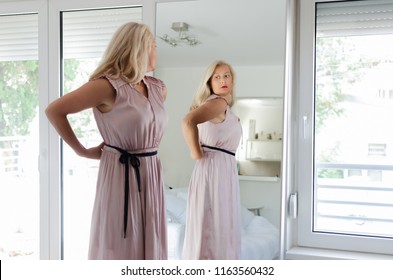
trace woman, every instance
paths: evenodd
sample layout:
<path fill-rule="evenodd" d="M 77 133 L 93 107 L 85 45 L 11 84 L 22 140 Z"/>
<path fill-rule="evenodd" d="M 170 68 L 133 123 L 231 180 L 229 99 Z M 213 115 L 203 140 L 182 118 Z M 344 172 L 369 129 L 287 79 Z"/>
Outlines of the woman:
<path fill-rule="evenodd" d="M 183 252 L 183 259 L 240 259 L 241 239 L 240 203 L 239 185 L 235 155 L 241 136 L 242 131 L 239 119 L 231 112 L 231 108 L 234 103 L 234 73 L 230 65 L 222 61 L 215 61 L 208 68 L 204 78 L 195 96 L 189 113 L 184 117 L 182 125 L 183 133 L 193 158 L 197 160 L 190 180 L 187 211 L 186 231 Z"/>
<path fill-rule="evenodd" d="M 156 59 L 156 49 L 154 37 L 146 25 L 132 22 L 123 25 L 114 33 L 101 62 L 86 84 L 54 101 L 46 109 L 47 117 L 64 141 L 80 156 L 92 159 L 100 159 L 100 163 L 95 200 L 93 210 L 90 236 L 89 259 L 167 259 L 166 226 L 162 169 L 157 150 L 167 123 L 167 117 L 164 107 L 164 101 L 166 97 L 166 90 L 164 82 L 144 74 L 155 69 Z M 76 113 L 92 107 L 97 126 L 104 141 L 100 146 L 89 148 L 83 146 L 77 138 L 67 119 L 68 114 Z"/>

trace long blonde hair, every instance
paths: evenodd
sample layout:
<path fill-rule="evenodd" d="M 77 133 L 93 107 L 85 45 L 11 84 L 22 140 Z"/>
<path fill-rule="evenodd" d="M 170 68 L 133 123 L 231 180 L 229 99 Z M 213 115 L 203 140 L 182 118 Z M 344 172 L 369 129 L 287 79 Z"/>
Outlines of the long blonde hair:
<path fill-rule="evenodd" d="M 233 82 L 233 88 L 231 94 L 230 92 L 231 98 L 228 105 L 231 107 L 234 105 L 235 99 L 235 94 L 234 90 L 235 82 L 235 74 L 233 69 L 230 64 L 229 64 L 224 61 L 220 60 L 216 60 L 209 65 L 205 72 L 204 78 L 203 79 L 199 86 L 199 87 L 194 96 L 193 101 L 190 107 L 190 111 L 195 109 L 205 102 L 208 97 L 212 94 L 213 94 L 211 84 L 211 79 L 217 67 L 222 66 L 228 66 L 230 70 L 232 76 Z"/>
<path fill-rule="evenodd" d="M 134 22 L 122 24 L 113 35 L 111 40 L 107 47 L 107 48 L 99 65 L 94 72 L 90 75 L 90 79 L 98 78 L 104 75 L 110 75 L 115 78 L 120 78 L 125 81 L 131 83 L 139 82 L 144 76 L 147 71 L 150 51 L 154 43 L 154 37 L 147 25 Z"/>

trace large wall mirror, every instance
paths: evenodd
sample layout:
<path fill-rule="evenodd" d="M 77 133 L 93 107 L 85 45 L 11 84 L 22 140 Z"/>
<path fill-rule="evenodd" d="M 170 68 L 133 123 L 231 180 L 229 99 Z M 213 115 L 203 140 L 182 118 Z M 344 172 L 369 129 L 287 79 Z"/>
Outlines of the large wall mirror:
<path fill-rule="evenodd" d="M 238 102 L 235 109 L 241 114 L 248 111 L 247 104 L 262 104 L 253 109 L 256 113 L 244 120 L 243 137 L 243 147 L 248 144 L 257 145 L 265 143 L 247 143 L 249 119 L 255 120 L 257 133 L 262 133 L 261 138 L 270 136 L 278 142 L 268 144 L 282 145 L 279 140 L 282 135 L 282 100 L 284 92 L 285 30 L 286 0 L 194 0 L 192 1 L 178 1 L 158 2 L 156 8 L 157 65 L 155 76 L 163 80 L 167 86 L 168 94 L 166 105 L 169 117 L 169 123 L 163 140 L 160 147 L 160 156 L 163 163 L 165 183 L 174 188 L 186 188 L 195 163 L 191 158 L 181 131 L 181 120 L 188 111 L 192 99 L 207 66 L 216 59 L 225 60 L 233 66 L 236 74 L 236 94 Z M 243 205 L 269 220 L 278 230 L 280 226 L 280 203 L 281 197 L 280 163 L 278 159 L 282 150 L 281 145 L 272 157 L 278 157 L 268 163 L 260 163 L 248 174 L 240 176 L 241 199 Z M 274 124 L 274 128 L 258 128 L 265 118 Z M 276 110 L 274 114 L 260 113 L 263 109 Z"/>

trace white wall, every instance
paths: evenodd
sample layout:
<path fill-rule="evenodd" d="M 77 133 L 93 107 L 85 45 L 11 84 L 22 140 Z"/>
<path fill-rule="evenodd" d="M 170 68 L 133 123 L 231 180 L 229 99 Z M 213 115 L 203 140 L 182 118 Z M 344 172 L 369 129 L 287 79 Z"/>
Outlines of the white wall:
<path fill-rule="evenodd" d="M 252 66 L 239 66 L 233 65 L 236 76 L 236 93 L 237 97 L 283 97 L 284 81 L 284 65 Z"/>
<path fill-rule="evenodd" d="M 181 129 L 181 123 L 182 119 L 188 111 L 193 96 L 204 74 L 205 68 L 196 68 L 174 68 L 156 69 L 155 76 L 163 80 L 167 87 L 168 94 L 166 104 L 169 120 L 163 139 L 161 143 L 159 152 L 164 171 L 164 177 L 166 185 L 174 187 L 187 187 L 194 165 L 194 160 L 191 159 L 189 151 L 183 137 Z M 283 66 L 265 66 L 259 67 L 255 66 L 249 67 L 232 65 L 236 74 L 236 97 L 282 97 L 283 93 L 283 87 L 284 71 Z M 276 183 L 259 181 L 255 182 L 249 181 L 245 182 L 241 180 L 241 189 L 242 201 L 244 205 L 264 205 L 265 207 L 262 214 L 278 226 L 279 225 L 280 201 L 280 183 Z"/>
<path fill-rule="evenodd" d="M 279 178 L 277 182 L 266 181 L 256 181 L 240 180 L 240 184 L 241 200 L 242 204 L 248 208 L 252 208 L 263 207 L 261 211 L 261 215 L 268 219 L 271 222 L 278 228 L 280 228 L 280 212 L 281 190 L 281 180 Z"/>
<path fill-rule="evenodd" d="M 155 76 L 163 80 L 166 84 L 168 93 L 166 103 L 166 107 L 168 115 L 168 125 L 165 131 L 164 137 L 161 143 L 159 152 L 164 171 L 164 178 L 167 185 L 175 187 L 183 187 L 188 186 L 188 182 L 195 162 L 191 158 L 186 144 L 183 137 L 181 129 L 181 123 L 182 119 L 188 111 L 194 93 L 203 74 L 203 69 L 195 68 L 172 68 L 170 69 L 160 69 L 155 71 Z"/>

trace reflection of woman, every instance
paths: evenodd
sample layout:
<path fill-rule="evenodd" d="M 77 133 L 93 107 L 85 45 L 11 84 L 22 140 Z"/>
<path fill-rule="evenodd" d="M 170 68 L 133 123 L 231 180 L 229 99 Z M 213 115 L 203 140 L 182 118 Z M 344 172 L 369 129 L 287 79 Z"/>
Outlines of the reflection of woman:
<path fill-rule="evenodd" d="M 235 155 L 241 136 L 241 126 L 238 118 L 232 113 L 230 108 L 234 103 L 233 89 L 234 85 L 234 73 L 230 65 L 222 61 L 215 61 L 208 68 L 203 81 L 195 96 L 190 112 L 183 118 L 183 134 L 191 152 L 192 157 L 197 160 L 194 169 L 189 186 L 186 229 L 183 251 L 183 259 L 236 259 L 240 258 L 241 240 L 241 235 L 239 185 Z"/>
<path fill-rule="evenodd" d="M 163 105 L 166 94 L 164 82 L 144 74 L 154 70 L 156 61 L 156 49 L 154 37 L 146 25 L 137 23 L 127 23 L 120 27 L 114 35 L 99 66 L 91 76 L 91 80 L 74 91 L 65 95 L 51 103 L 46 110 L 48 118 L 65 142 L 80 156 L 100 160 L 95 200 L 92 217 L 89 254 L 89 259 L 167 259 L 166 228 L 163 182 L 161 164 L 157 154 L 157 149 L 167 122 L 167 116 Z M 85 148 L 76 137 L 67 119 L 68 114 L 79 112 L 91 107 L 100 132 L 105 142 L 100 145 L 92 148 Z"/>

